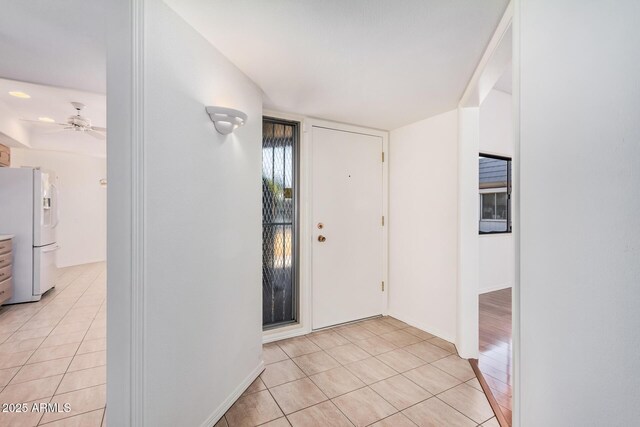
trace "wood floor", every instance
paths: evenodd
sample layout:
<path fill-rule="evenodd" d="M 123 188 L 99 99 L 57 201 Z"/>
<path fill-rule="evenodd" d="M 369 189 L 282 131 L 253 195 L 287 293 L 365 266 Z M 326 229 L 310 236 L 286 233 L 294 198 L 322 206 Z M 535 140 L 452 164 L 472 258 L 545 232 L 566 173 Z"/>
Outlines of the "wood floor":
<path fill-rule="evenodd" d="M 509 425 L 512 421 L 512 298 L 511 288 L 480 294 L 479 301 L 479 324 L 480 354 L 478 362 L 478 366 Z"/>

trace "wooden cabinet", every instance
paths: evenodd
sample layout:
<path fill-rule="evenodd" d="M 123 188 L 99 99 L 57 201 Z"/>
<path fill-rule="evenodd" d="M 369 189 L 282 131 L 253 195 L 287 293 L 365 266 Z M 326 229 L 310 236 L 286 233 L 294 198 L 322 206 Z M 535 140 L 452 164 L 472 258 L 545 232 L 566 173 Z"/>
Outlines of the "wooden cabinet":
<path fill-rule="evenodd" d="M 0 254 L 4 254 L 11 253 L 12 251 L 12 239 L 8 238 L 10 239 L 2 240 L 0 238 Z"/>
<path fill-rule="evenodd" d="M 12 297 L 13 290 L 12 277 L 11 277 L 1 282 L 0 283 L 0 305 L 2 304 Z"/>
<path fill-rule="evenodd" d="M 11 237 L 4 236 L 0 236 L 0 305 L 2 304 L 12 297 L 13 293 L 12 266 L 13 257 L 12 248 L 12 241 Z"/>
<path fill-rule="evenodd" d="M 9 167 L 10 165 L 10 148 L 4 145 L 0 144 L 0 167 Z"/>

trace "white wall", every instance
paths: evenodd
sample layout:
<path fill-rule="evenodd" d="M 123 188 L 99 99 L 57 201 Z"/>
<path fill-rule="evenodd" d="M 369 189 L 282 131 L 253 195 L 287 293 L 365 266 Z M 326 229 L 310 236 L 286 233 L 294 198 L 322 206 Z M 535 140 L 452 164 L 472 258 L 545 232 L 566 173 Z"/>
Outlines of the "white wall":
<path fill-rule="evenodd" d="M 489 92 L 489 93 L 480 106 L 480 151 L 487 153 L 512 157 L 514 153 L 514 145 L 512 107 L 512 98 L 511 94 L 495 89 Z"/>
<path fill-rule="evenodd" d="M 457 109 L 392 131 L 390 135 L 389 159 L 390 163 L 389 264 L 389 314 L 453 342 L 456 336 L 457 227 L 457 128 L 458 124 Z"/>
<path fill-rule="evenodd" d="M 640 5 L 636 0 L 604 2 L 520 0 L 515 30 L 521 58 L 516 68 L 516 85 L 519 89 L 520 137 L 519 141 L 521 206 L 520 285 L 520 380 L 516 385 L 520 392 L 520 426 L 636 426 L 640 417 L 640 269 L 640 68 L 640 34 L 637 27 Z"/>
<path fill-rule="evenodd" d="M 480 107 L 480 152 L 513 158 L 514 152 L 513 121 L 512 116 L 512 95 L 498 90 L 492 90 L 484 100 Z M 513 286 L 515 278 L 515 250 L 513 233 L 507 234 L 487 234 L 479 236 L 479 292 L 481 293 Z M 514 207 L 512 202 L 512 212 Z"/>
<path fill-rule="evenodd" d="M 473 106 L 458 107 L 458 173 L 457 206 L 458 210 L 457 223 L 457 304 L 456 347 L 460 356 L 464 358 L 477 358 L 479 347 L 479 330 L 478 326 L 479 312 L 478 294 L 479 284 L 479 241 L 478 228 L 479 208 L 478 199 L 479 177 L 479 163 L 478 159 L 479 145 L 479 107 Z"/>
<path fill-rule="evenodd" d="M 30 135 L 23 124 L 19 120 L 16 114 L 4 103 L 0 101 L 0 143 L 12 147 L 30 147 Z"/>
<path fill-rule="evenodd" d="M 515 249 L 513 236 L 510 234 L 487 234 L 479 236 L 479 293 L 484 293 L 506 288 L 512 287 L 515 279 Z"/>
<path fill-rule="evenodd" d="M 145 7 L 145 178 L 145 271 L 144 410 L 145 426 L 194 426 L 215 424 L 214 414 L 221 415 L 262 368 L 261 216 L 262 112 L 261 90 L 161 1 L 147 1 Z M 218 105 L 240 109 L 248 115 L 247 124 L 227 137 L 218 134 L 205 111 L 205 105 Z"/>
<path fill-rule="evenodd" d="M 99 181 L 106 178 L 106 159 L 71 153 L 52 151 L 12 148 L 11 153 L 11 167 L 31 166 L 54 171 L 58 178 L 60 219 L 57 229 L 57 242 L 60 246 L 57 256 L 57 266 L 62 267 L 106 260 L 106 229 L 107 201 L 106 188 L 100 186 Z"/>

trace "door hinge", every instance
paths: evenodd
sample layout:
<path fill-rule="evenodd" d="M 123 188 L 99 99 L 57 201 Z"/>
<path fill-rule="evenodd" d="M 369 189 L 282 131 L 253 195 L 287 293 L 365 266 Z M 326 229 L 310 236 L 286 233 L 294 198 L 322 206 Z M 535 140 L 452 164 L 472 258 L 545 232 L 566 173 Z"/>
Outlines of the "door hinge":
<path fill-rule="evenodd" d="M 383 293 L 385 289 L 385 284 L 383 280 L 381 283 L 381 289 Z"/>
<path fill-rule="evenodd" d="M 385 153 L 384 152 L 380 153 L 382 154 L 382 162 L 386 161 L 385 160 Z"/>
<path fill-rule="evenodd" d="M 385 224 L 385 218 L 386 217 L 382 216 L 382 221 L 381 222 L 383 227 Z"/>

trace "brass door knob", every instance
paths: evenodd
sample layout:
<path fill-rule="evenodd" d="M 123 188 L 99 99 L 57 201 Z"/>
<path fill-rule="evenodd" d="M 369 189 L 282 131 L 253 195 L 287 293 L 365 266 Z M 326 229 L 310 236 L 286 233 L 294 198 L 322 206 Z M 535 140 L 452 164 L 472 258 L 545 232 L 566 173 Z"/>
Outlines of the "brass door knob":
<path fill-rule="evenodd" d="M 326 237 L 322 235 L 319 235 L 318 237 L 318 241 L 320 242 L 324 242 L 326 241 Z"/>

